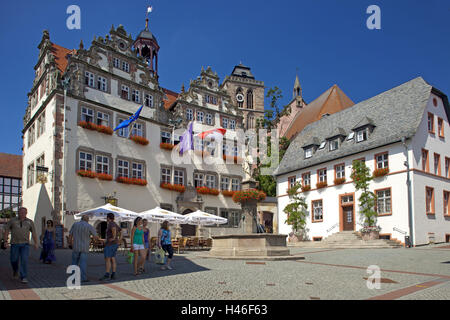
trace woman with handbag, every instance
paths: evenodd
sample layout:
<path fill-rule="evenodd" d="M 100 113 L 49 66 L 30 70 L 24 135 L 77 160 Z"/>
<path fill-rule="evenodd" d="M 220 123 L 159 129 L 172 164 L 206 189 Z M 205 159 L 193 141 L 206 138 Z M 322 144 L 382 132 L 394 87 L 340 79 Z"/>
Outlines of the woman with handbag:
<path fill-rule="evenodd" d="M 171 241 L 171 233 L 168 226 L 168 221 L 164 221 L 162 224 L 158 234 L 158 247 L 168 253 L 168 257 L 166 263 L 166 264 L 161 267 L 161 271 L 167 269 L 172 270 L 171 261 L 173 257 L 173 249 Z"/>
<path fill-rule="evenodd" d="M 143 223 L 141 217 L 137 217 L 134 221 L 134 226 L 131 232 L 131 250 L 134 254 L 134 275 L 136 276 L 143 273 L 145 260 L 144 233 Z M 137 260 L 139 256 L 139 261 Z"/>

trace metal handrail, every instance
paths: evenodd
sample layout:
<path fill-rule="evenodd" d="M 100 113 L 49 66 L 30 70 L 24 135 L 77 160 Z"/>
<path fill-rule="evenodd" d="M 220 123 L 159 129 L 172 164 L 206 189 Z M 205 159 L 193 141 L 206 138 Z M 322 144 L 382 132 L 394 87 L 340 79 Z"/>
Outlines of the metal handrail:
<path fill-rule="evenodd" d="M 404 235 L 408 234 L 407 233 L 407 232 L 401 230 L 395 227 L 393 227 L 393 231 L 396 231 Z"/>
<path fill-rule="evenodd" d="M 331 228 L 326 230 L 327 234 L 328 233 L 332 230 L 338 226 L 339 226 L 339 223 L 335 223 L 337 224 L 334 224 Z"/>

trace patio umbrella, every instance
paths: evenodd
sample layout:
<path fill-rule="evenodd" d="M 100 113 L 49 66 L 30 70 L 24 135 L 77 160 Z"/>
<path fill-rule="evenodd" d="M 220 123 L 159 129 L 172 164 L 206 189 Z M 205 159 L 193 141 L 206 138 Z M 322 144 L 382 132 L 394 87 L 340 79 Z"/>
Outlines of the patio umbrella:
<path fill-rule="evenodd" d="M 164 221 L 168 221 L 173 224 L 185 224 L 186 220 L 185 216 L 179 214 L 174 212 L 162 209 L 160 207 L 156 207 L 156 208 L 139 213 L 139 217 L 140 216 L 146 219 L 150 222 L 156 222 L 160 223 Z"/>
<path fill-rule="evenodd" d="M 83 215 L 88 215 L 91 220 L 106 220 L 107 213 L 113 213 L 116 221 L 131 221 L 140 216 L 135 212 L 129 210 L 114 206 L 108 203 L 106 205 L 92 209 L 87 210 L 83 212 L 76 214 L 75 217 L 76 220 L 80 220 Z"/>
<path fill-rule="evenodd" d="M 221 217 L 208 213 L 198 210 L 196 211 L 185 215 L 187 223 L 193 225 L 207 225 L 222 224 L 226 224 L 228 221 L 228 219 Z"/>

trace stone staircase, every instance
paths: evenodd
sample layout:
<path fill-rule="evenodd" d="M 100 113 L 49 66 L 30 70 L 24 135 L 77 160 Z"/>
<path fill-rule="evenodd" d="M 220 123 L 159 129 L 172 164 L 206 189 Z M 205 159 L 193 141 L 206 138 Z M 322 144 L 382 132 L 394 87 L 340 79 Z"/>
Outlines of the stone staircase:
<path fill-rule="evenodd" d="M 298 247 L 332 248 L 352 248 L 356 249 L 375 248 L 399 248 L 404 246 L 401 243 L 393 240 L 380 239 L 374 240 L 363 240 L 359 233 L 352 231 L 341 231 L 333 234 L 326 238 L 321 241 L 298 243 L 292 245 Z"/>

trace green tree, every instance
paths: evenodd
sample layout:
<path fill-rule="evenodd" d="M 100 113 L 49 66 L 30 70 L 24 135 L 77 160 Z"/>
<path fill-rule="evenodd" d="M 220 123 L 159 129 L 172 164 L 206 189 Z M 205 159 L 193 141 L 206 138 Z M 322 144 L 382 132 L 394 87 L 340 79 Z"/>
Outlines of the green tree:
<path fill-rule="evenodd" d="M 291 225 L 293 230 L 294 234 L 298 236 L 304 236 L 306 232 L 306 220 L 309 214 L 307 204 L 304 197 L 297 191 L 301 188 L 301 183 L 295 182 L 297 183 L 288 190 L 288 194 L 291 201 L 282 211 L 287 214 L 289 218 L 284 222 Z"/>
<path fill-rule="evenodd" d="M 368 167 L 366 166 L 365 162 L 358 160 L 352 161 L 352 170 L 351 177 L 357 191 L 362 191 L 359 201 L 360 213 L 364 219 L 364 227 L 376 227 L 376 223 L 378 214 L 375 208 L 376 197 L 374 193 L 369 190 L 369 183 L 373 178 Z"/>

